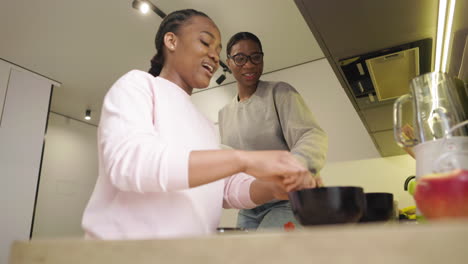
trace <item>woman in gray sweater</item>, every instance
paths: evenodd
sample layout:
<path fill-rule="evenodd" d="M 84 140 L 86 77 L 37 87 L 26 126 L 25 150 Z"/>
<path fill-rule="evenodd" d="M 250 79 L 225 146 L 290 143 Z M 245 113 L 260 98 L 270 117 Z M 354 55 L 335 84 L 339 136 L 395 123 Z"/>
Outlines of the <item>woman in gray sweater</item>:
<path fill-rule="evenodd" d="M 318 124 L 299 93 L 290 84 L 283 82 L 269 82 L 260 80 L 263 70 L 263 54 L 261 42 L 254 34 L 247 32 L 240 32 L 231 37 L 227 45 L 227 65 L 237 81 L 238 95 L 219 112 L 219 125 L 222 144 L 236 149 L 249 150 L 288 150 L 310 171 L 320 186 L 321 182 L 318 174 L 324 165 L 328 146 L 327 136 Z M 284 224 L 291 222 L 298 225 L 293 215 L 289 202 L 285 200 L 274 200 L 255 208 L 239 211 L 237 226 L 250 229 L 283 228 Z"/>

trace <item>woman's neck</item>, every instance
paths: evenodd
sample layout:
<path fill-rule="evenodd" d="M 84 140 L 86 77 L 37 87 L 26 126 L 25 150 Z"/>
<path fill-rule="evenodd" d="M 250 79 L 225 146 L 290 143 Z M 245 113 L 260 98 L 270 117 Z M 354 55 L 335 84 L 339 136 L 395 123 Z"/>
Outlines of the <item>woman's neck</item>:
<path fill-rule="evenodd" d="M 193 90 L 192 86 L 191 88 L 187 83 L 186 84 L 183 80 L 180 76 L 181 75 L 176 74 L 175 71 L 171 71 L 168 67 L 164 67 L 159 75 L 159 77 L 163 78 L 169 81 L 170 81 L 178 86 L 183 90 L 189 95 L 191 95 Z"/>
<path fill-rule="evenodd" d="M 252 86 L 241 86 L 238 82 L 238 100 L 241 101 L 247 100 L 249 98 L 254 94 L 257 88 L 258 84 L 258 82 L 256 85 Z"/>

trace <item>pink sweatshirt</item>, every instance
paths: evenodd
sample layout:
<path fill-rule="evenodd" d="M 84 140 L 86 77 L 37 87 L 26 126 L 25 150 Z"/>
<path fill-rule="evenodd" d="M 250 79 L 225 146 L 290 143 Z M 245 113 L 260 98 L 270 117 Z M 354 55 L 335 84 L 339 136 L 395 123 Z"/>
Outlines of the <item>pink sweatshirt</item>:
<path fill-rule="evenodd" d="M 181 88 L 169 81 L 134 69 L 119 79 L 108 92 L 104 100 L 98 134 L 99 174 L 94 191 L 84 212 L 82 225 L 88 237 L 100 239 L 136 239 L 159 238 L 201 235 L 214 232 L 218 226 L 223 206 L 227 208 L 251 208 L 256 206 L 250 198 L 249 189 L 254 177 L 241 173 L 209 184 L 194 188 L 188 187 L 188 163 L 189 155 L 192 150 L 219 149 L 219 141 L 213 124 L 202 114 L 194 106 L 189 95 Z"/>

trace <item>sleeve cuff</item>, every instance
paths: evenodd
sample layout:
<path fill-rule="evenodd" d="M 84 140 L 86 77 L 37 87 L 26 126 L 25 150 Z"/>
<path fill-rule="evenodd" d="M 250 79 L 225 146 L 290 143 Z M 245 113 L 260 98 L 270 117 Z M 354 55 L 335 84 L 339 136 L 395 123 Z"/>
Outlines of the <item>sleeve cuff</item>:
<path fill-rule="evenodd" d="M 250 194 L 250 189 L 252 182 L 256 179 L 251 176 L 244 173 L 239 173 L 225 179 L 225 188 L 224 193 L 223 208 L 227 208 L 244 209 L 253 208 L 257 206 L 252 200 Z"/>
<path fill-rule="evenodd" d="M 243 188 L 240 189 L 239 194 L 239 199 L 243 205 L 244 208 L 253 208 L 259 205 L 257 205 L 257 204 L 252 201 L 250 194 L 250 189 L 251 185 L 255 179 L 256 178 L 250 177 L 249 178 L 246 182 Z"/>
<path fill-rule="evenodd" d="M 170 191 L 185 189 L 189 189 L 188 174 L 189 158 L 191 151 L 184 149 L 172 149 L 167 151 L 167 173 L 168 177 L 167 182 L 167 190 Z"/>

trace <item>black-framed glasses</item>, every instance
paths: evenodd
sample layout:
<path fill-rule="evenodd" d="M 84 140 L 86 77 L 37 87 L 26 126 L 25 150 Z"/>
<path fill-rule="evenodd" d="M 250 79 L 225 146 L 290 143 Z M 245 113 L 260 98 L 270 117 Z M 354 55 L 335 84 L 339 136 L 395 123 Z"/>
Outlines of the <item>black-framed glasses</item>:
<path fill-rule="evenodd" d="M 246 64 L 248 60 L 250 60 L 252 64 L 257 65 L 263 62 L 263 58 L 264 54 L 263 52 L 256 52 L 252 54 L 250 55 L 251 56 L 240 53 L 233 56 L 228 55 L 228 58 L 232 59 L 237 66 L 242 66 Z"/>

